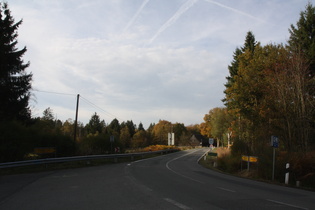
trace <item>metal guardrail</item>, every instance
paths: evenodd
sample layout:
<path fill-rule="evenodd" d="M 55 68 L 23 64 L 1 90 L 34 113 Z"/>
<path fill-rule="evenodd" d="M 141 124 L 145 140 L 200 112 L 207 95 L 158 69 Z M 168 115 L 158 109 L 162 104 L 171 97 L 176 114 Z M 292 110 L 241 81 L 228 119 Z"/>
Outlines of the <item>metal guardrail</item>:
<path fill-rule="evenodd" d="M 176 149 L 167 149 L 169 150 L 152 151 L 150 152 L 132 153 L 117 154 L 99 155 L 78 156 L 67 157 L 55 158 L 51 158 L 32 160 L 22 161 L 12 162 L 0 163 L 0 168 L 7 168 L 23 166 L 38 165 L 42 164 L 57 163 L 65 162 L 78 161 L 94 160 L 99 159 L 111 159 L 129 157 L 130 157 L 132 161 L 134 157 L 143 156 L 151 154 L 158 154 L 169 153 L 174 152 L 179 150 Z"/>

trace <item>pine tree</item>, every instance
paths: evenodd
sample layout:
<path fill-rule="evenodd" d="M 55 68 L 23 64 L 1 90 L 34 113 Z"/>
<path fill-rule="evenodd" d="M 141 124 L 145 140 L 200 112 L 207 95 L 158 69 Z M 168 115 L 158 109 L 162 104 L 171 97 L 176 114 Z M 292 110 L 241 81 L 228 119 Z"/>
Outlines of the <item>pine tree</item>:
<path fill-rule="evenodd" d="M 145 130 L 141 121 L 138 126 L 138 130 Z"/>
<path fill-rule="evenodd" d="M 314 110 L 315 86 L 315 7 L 309 2 L 306 6 L 305 11 L 300 12 L 300 18 L 295 26 L 292 24 L 289 30 L 290 36 L 288 43 L 288 47 L 291 51 L 292 57 L 298 57 L 303 56 L 304 60 L 305 58 L 308 64 L 308 69 L 305 73 L 305 78 L 306 82 L 305 84 L 307 88 L 307 95 L 311 96 L 308 101 L 312 101 L 311 109 Z M 315 125 L 314 120 L 315 122 L 315 116 L 313 111 L 311 123 L 313 131 L 314 136 Z M 314 137 L 312 140 L 313 144 L 315 144 Z"/>
<path fill-rule="evenodd" d="M 247 51 L 248 51 L 252 54 L 254 53 L 255 47 L 259 44 L 255 39 L 255 38 L 254 34 L 250 31 L 248 31 L 246 36 L 245 39 L 244 46 L 240 48 L 237 47 L 235 51 L 233 57 L 233 62 L 232 60 L 231 65 L 228 66 L 229 74 L 230 74 L 227 78 L 226 76 L 227 82 L 225 85 L 226 88 L 224 92 L 226 96 L 222 101 L 223 101 L 228 107 L 229 103 L 230 94 L 229 87 L 230 89 L 235 81 L 235 76 L 239 75 L 238 74 L 239 64 L 239 57 Z"/>
<path fill-rule="evenodd" d="M 94 134 L 98 133 L 98 134 L 102 132 L 102 127 L 99 115 L 95 112 L 91 117 L 88 124 L 87 123 L 86 128 L 89 134 Z"/>
<path fill-rule="evenodd" d="M 310 3 L 308 3 L 305 10 L 300 13 L 300 18 L 296 25 L 298 25 L 296 27 L 292 24 L 290 30 L 289 28 L 290 35 L 289 42 L 288 40 L 289 45 L 290 46 L 288 46 L 292 53 L 300 53 L 304 54 L 308 61 L 310 65 L 310 71 L 312 76 L 314 76 L 315 74 L 315 7 Z"/>
<path fill-rule="evenodd" d="M 17 39 L 18 35 L 17 31 L 22 22 L 22 20 L 15 22 L 8 7 L 7 3 L 0 3 L 0 120 L 20 120 L 25 121 L 31 117 L 28 101 L 29 103 L 31 85 L 32 75 L 31 73 L 26 73 L 25 69 L 29 66 L 29 62 L 24 64 L 22 57 L 27 50 L 25 46 L 22 50 L 18 50 L 16 46 L 18 42 Z"/>

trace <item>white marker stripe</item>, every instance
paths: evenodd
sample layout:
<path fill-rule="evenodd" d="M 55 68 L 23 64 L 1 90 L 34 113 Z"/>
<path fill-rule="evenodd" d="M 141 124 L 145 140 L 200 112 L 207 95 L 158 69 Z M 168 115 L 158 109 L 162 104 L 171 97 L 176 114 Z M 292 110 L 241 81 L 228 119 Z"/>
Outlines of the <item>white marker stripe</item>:
<path fill-rule="evenodd" d="M 164 200 L 180 208 L 181 209 L 183 209 L 187 210 L 192 209 L 187 206 L 171 199 L 169 198 L 164 198 Z"/>
<path fill-rule="evenodd" d="M 230 189 L 219 187 L 216 188 L 226 191 L 235 193 L 236 191 Z"/>
<path fill-rule="evenodd" d="M 279 204 L 284 205 L 286 206 L 295 208 L 299 209 L 308 210 L 308 208 L 306 208 L 294 205 L 286 203 L 273 200 L 269 199 L 265 199 L 268 201 Z"/>
<path fill-rule="evenodd" d="M 176 174 L 183 177 L 199 183 L 203 184 L 205 183 L 198 180 L 192 178 L 184 175 L 175 171 L 169 167 L 169 164 L 174 161 L 181 158 L 196 152 L 198 152 L 198 149 L 197 151 L 193 151 L 183 155 L 175 158 L 171 160 L 166 163 L 166 168 Z"/>

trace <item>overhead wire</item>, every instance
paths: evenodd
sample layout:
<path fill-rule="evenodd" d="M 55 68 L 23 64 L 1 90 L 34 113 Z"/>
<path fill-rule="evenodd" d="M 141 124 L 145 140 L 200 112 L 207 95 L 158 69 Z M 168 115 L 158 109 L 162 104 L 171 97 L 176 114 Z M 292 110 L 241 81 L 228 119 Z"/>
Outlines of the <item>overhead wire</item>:
<path fill-rule="evenodd" d="M 46 93 L 53 94 L 63 95 L 76 96 L 76 94 L 68 93 L 63 93 L 51 91 L 46 91 L 35 89 L 33 89 L 33 91 Z"/>
<path fill-rule="evenodd" d="M 118 117 L 113 114 L 112 114 L 104 109 L 98 106 L 97 105 L 86 98 L 79 94 L 80 95 L 78 96 L 90 105 L 96 108 L 106 114 L 107 116 L 118 119 L 122 121 L 123 121 L 122 119 Z M 77 96 L 78 94 L 68 93 L 64 93 L 52 91 L 47 91 L 43 90 L 33 89 L 33 91 L 45 93 L 52 94 L 64 95 L 73 96 Z"/>
<path fill-rule="evenodd" d="M 92 106 L 93 106 L 106 114 L 107 116 L 115 118 L 120 120 L 123 121 L 122 119 L 118 117 L 113 114 L 112 114 L 109 112 L 98 106 L 84 97 L 80 95 L 80 99 L 81 98 Z"/>

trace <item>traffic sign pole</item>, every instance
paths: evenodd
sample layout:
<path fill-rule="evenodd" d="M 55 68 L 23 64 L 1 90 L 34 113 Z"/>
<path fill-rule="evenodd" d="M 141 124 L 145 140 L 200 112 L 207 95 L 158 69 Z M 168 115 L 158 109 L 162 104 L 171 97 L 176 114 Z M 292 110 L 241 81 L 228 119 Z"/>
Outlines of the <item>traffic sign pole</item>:
<path fill-rule="evenodd" d="M 275 147 L 273 147 L 273 162 L 272 175 L 272 181 L 274 181 L 275 165 Z"/>
<path fill-rule="evenodd" d="M 272 174 L 272 181 L 274 181 L 275 167 L 275 149 L 278 148 L 279 144 L 278 137 L 276 136 L 271 136 L 271 145 L 273 148 L 273 159 Z"/>

